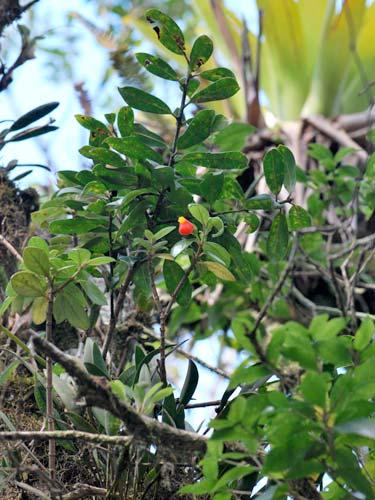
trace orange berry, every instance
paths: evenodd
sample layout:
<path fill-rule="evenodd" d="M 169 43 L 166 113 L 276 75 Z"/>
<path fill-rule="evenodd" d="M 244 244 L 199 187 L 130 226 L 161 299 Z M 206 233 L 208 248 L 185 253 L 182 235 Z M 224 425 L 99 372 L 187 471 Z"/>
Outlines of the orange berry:
<path fill-rule="evenodd" d="M 178 219 L 179 225 L 179 229 L 178 227 L 179 234 L 183 236 L 187 236 L 191 235 L 194 231 L 195 227 L 190 221 L 183 217 L 179 217 Z"/>

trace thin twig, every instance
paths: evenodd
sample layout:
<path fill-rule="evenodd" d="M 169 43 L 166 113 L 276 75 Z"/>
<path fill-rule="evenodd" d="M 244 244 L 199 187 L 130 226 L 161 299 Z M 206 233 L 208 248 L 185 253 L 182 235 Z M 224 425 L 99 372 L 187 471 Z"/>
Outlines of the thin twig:
<path fill-rule="evenodd" d="M 0 432 L 0 441 L 28 441 L 32 440 L 39 441 L 48 441 L 60 439 L 69 440 L 79 440 L 96 444 L 107 444 L 128 446 L 131 442 L 131 437 L 127 436 L 112 436 L 103 434 L 99 434 L 73 430 L 54 431 L 8 431 Z"/>
<path fill-rule="evenodd" d="M 1 244 L 6 247 L 9 252 L 19 261 L 21 262 L 22 261 L 22 257 L 20 254 L 12 244 L 2 235 L 0 235 L 0 244 Z"/>

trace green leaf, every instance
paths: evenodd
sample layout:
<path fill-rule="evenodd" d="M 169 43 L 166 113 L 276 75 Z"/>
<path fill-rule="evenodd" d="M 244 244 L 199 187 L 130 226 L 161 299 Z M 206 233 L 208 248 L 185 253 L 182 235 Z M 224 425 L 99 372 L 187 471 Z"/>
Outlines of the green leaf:
<path fill-rule="evenodd" d="M 204 226 L 206 225 L 210 217 L 208 210 L 202 205 L 200 204 L 189 204 L 188 209 L 192 216 L 197 220 Z"/>
<path fill-rule="evenodd" d="M 93 258 L 88 261 L 87 264 L 89 266 L 97 266 L 104 265 L 115 262 L 115 259 L 111 257 L 104 256 L 100 256 L 100 257 Z"/>
<path fill-rule="evenodd" d="M 145 53 L 136 53 L 135 55 L 139 63 L 143 65 L 146 70 L 155 75 L 167 80 L 178 81 L 178 76 L 174 69 L 164 60 L 156 56 Z"/>
<path fill-rule="evenodd" d="M 93 357 L 93 363 L 95 366 L 101 373 L 104 376 L 108 379 L 109 377 L 106 365 L 104 361 L 98 345 L 94 341 L 93 345 L 93 349 L 92 353 Z"/>
<path fill-rule="evenodd" d="M 126 161 L 116 153 L 108 149 L 103 147 L 84 146 L 78 150 L 84 157 L 92 159 L 96 163 L 101 163 L 110 165 L 119 168 L 126 166 Z"/>
<path fill-rule="evenodd" d="M 102 164 L 98 164 L 93 167 L 93 172 L 98 178 L 104 182 L 109 189 L 117 190 L 123 187 L 131 187 L 133 188 L 136 184 L 138 179 L 133 168 L 128 168 L 116 169 L 108 168 Z"/>
<path fill-rule="evenodd" d="M 168 260 L 164 260 L 163 271 L 164 278 L 168 292 L 173 295 L 177 287 L 181 280 L 185 276 L 185 272 L 176 262 Z M 179 293 L 177 295 L 176 300 L 178 304 L 184 307 L 188 306 L 191 300 L 192 292 L 192 288 L 188 278 Z"/>
<path fill-rule="evenodd" d="M 227 267 L 229 267 L 231 260 L 230 254 L 228 252 L 224 247 L 214 242 L 206 242 L 203 247 L 204 253 L 214 260 Z"/>
<path fill-rule="evenodd" d="M 58 127 L 49 125 L 44 126 L 31 128 L 12 136 L 11 138 L 6 140 L 6 143 L 23 141 L 24 140 L 42 135 L 54 131 L 58 129 Z"/>
<path fill-rule="evenodd" d="M 49 276 L 50 268 L 49 257 L 47 253 L 43 250 L 39 248 L 27 246 L 23 253 L 23 257 L 24 263 L 27 269 L 33 272 L 38 275 L 45 276 Z"/>
<path fill-rule="evenodd" d="M 134 113 L 132 108 L 128 106 L 124 106 L 119 110 L 117 118 L 117 123 L 119 131 L 122 137 L 127 137 L 133 133 L 134 125 Z"/>
<path fill-rule="evenodd" d="M 197 166 L 203 166 L 208 168 L 224 170 L 233 169 L 243 169 L 247 167 L 248 162 L 247 158 L 243 153 L 239 152 L 211 153 L 201 153 L 188 153 L 182 157 L 181 161 L 191 163 Z"/>
<path fill-rule="evenodd" d="M 83 289 L 90 300 L 93 304 L 102 305 L 106 305 L 107 301 L 106 297 L 102 291 L 96 286 L 94 282 L 90 281 L 80 281 L 80 284 Z"/>
<path fill-rule="evenodd" d="M 309 214 L 306 210 L 301 207 L 297 205 L 293 205 L 289 212 L 289 222 L 291 230 L 298 230 L 307 227 L 311 226 L 311 218 Z"/>
<path fill-rule="evenodd" d="M 221 264 L 217 262 L 205 261 L 199 261 L 201 262 L 199 263 L 205 267 L 217 277 L 222 280 L 227 281 L 234 281 L 236 280 L 233 274 L 225 267 Z"/>
<path fill-rule="evenodd" d="M 198 69 L 208 61 L 211 56 L 213 52 L 213 45 L 212 41 L 209 37 L 205 35 L 200 35 L 195 41 L 192 48 L 190 56 L 190 63 L 189 65 L 191 70 L 194 71 Z"/>
<path fill-rule="evenodd" d="M 280 192 L 284 179 L 285 168 L 283 158 L 278 150 L 274 148 L 268 151 L 264 157 L 263 161 L 263 165 L 265 177 L 268 186 L 271 192 L 276 195 Z"/>
<path fill-rule="evenodd" d="M 267 194 L 261 194 L 253 197 L 247 200 L 246 199 L 245 206 L 246 208 L 252 210 L 273 210 L 271 209 L 275 206 L 275 202 L 273 198 L 273 197 Z"/>
<path fill-rule="evenodd" d="M 104 141 L 114 149 L 132 159 L 143 160 L 149 159 L 154 161 L 157 163 L 162 163 L 163 159 L 161 155 L 145 144 L 139 137 L 135 136 L 123 138 L 108 138 Z"/>
<path fill-rule="evenodd" d="M 314 372 L 309 372 L 304 375 L 300 388 L 305 400 L 309 403 L 315 406 L 315 405 L 324 408 L 326 407 L 327 389 L 327 384 L 325 376 L 323 374 Z"/>
<path fill-rule="evenodd" d="M 201 143 L 211 135 L 212 123 L 216 113 L 212 110 L 200 110 L 189 123 L 189 125 L 185 132 L 179 138 L 177 143 L 178 149 L 185 149 L 197 144 Z"/>
<path fill-rule="evenodd" d="M 19 130 L 27 126 L 43 117 L 48 114 L 56 108 L 60 104 L 57 102 L 51 102 L 37 107 L 30 111 L 26 113 L 16 120 L 9 129 L 9 131 L 14 131 Z"/>
<path fill-rule="evenodd" d="M 374 440 L 375 440 L 375 422 L 365 419 L 358 420 L 345 423 L 335 426 L 334 430 L 340 434 L 352 434 L 357 435 Z"/>
<path fill-rule="evenodd" d="M 224 174 L 221 172 L 208 172 L 204 177 L 201 182 L 200 187 L 201 195 L 211 204 L 218 200 L 222 191 L 224 184 Z"/>
<path fill-rule="evenodd" d="M 199 378 L 199 373 L 196 365 L 193 361 L 189 359 L 188 369 L 182 390 L 180 395 L 179 402 L 182 406 L 186 406 L 189 402 L 193 396 L 198 384 Z"/>
<path fill-rule="evenodd" d="M 255 127 L 251 125 L 243 123 L 232 123 L 226 127 L 215 135 L 213 142 L 223 151 L 233 151 L 242 150 L 245 144 L 246 138 L 255 131 Z"/>
<path fill-rule="evenodd" d="M 46 320 L 48 305 L 48 301 L 46 297 L 37 297 L 33 302 L 31 310 L 32 316 L 32 320 L 36 325 L 40 325 L 44 323 Z"/>
<path fill-rule="evenodd" d="M 44 295 L 46 291 L 47 287 L 47 283 L 37 275 L 32 272 L 26 271 L 19 271 L 12 276 L 11 281 L 11 285 L 13 289 L 19 296 L 26 297 L 39 297 Z"/>
<path fill-rule="evenodd" d="M 155 242 L 163 238 L 172 232 L 176 230 L 176 227 L 174 226 L 168 226 L 163 228 L 158 231 L 153 236 L 153 241 L 155 241 Z"/>
<path fill-rule="evenodd" d="M 204 71 L 200 73 L 200 77 L 209 81 L 215 82 L 215 81 L 223 79 L 228 77 L 234 79 L 235 79 L 235 75 L 232 71 L 228 69 L 223 67 L 213 69 Z"/>
<path fill-rule="evenodd" d="M 267 253 L 270 259 L 280 260 L 284 258 L 287 252 L 289 235 L 288 231 L 288 227 L 286 217 L 284 213 L 279 213 L 274 218 L 271 226 L 267 242 Z"/>
<path fill-rule="evenodd" d="M 78 114 L 76 114 L 75 117 L 79 124 L 85 128 L 91 131 L 96 131 L 101 129 L 104 130 L 108 130 L 105 124 L 94 118 L 89 116 Z"/>
<path fill-rule="evenodd" d="M 82 217 L 73 217 L 75 218 L 52 221 L 49 226 L 51 232 L 55 234 L 83 234 L 91 231 L 104 225 L 103 219 L 90 219 Z"/>
<path fill-rule="evenodd" d="M 240 88 L 237 82 L 234 78 L 226 77 L 221 79 L 214 82 L 192 96 L 191 101 L 198 104 L 199 103 L 222 100 L 231 97 L 238 92 Z"/>
<path fill-rule="evenodd" d="M 371 340 L 375 332 L 375 328 L 373 320 L 369 317 L 365 317 L 361 322 L 360 326 L 356 332 L 353 344 L 354 348 L 358 351 L 361 351 L 365 349 Z"/>
<path fill-rule="evenodd" d="M 120 236 L 126 233 L 138 225 L 145 223 L 145 211 L 148 205 L 148 203 L 144 201 L 137 203 L 137 205 L 133 208 L 129 214 L 125 219 L 121 225 L 118 231 L 117 235 Z"/>
<path fill-rule="evenodd" d="M 20 363 L 20 361 L 16 360 L 9 364 L 0 374 L 0 387 L 6 383 L 13 375 Z"/>
<path fill-rule="evenodd" d="M 136 88 L 134 87 L 126 86 L 119 89 L 119 93 L 128 105 L 135 109 L 151 113 L 158 114 L 172 114 L 172 112 L 167 104 L 166 104 L 160 99 L 142 90 Z"/>
<path fill-rule="evenodd" d="M 214 238 L 216 238 L 222 235 L 224 231 L 224 224 L 221 218 L 216 216 L 215 217 L 211 217 L 208 219 L 207 226 L 208 233 L 210 233 L 215 228 L 216 232 L 210 235 Z"/>
<path fill-rule="evenodd" d="M 277 149 L 281 155 L 284 165 L 284 178 L 283 182 L 288 192 L 292 193 L 294 190 L 296 182 L 296 163 L 293 155 L 289 148 L 283 145 L 279 145 Z"/>
<path fill-rule="evenodd" d="M 176 54 L 183 55 L 185 50 L 185 45 L 184 36 L 178 25 L 167 15 L 156 9 L 150 9 L 146 11 L 146 20 L 152 25 L 154 30 L 156 33 L 159 40 L 167 49 Z"/>
<path fill-rule="evenodd" d="M 79 266 L 89 261 L 89 260 L 91 256 L 91 252 L 88 250 L 84 248 L 75 248 L 68 253 L 69 258 L 73 261 Z"/>
<path fill-rule="evenodd" d="M 85 310 L 86 301 L 82 292 L 74 283 L 70 283 L 61 291 L 56 296 L 53 307 L 53 314 L 57 323 L 61 323 L 65 318 L 73 326 L 87 331 L 90 325 L 88 317 Z"/>

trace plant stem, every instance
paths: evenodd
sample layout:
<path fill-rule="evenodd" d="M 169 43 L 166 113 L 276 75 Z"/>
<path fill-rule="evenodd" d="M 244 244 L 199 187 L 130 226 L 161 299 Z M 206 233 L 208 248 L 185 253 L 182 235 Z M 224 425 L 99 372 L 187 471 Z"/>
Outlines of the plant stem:
<path fill-rule="evenodd" d="M 176 129 L 174 139 L 172 146 L 171 153 L 169 160 L 168 166 L 172 166 L 174 162 L 174 158 L 177 150 L 177 144 L 179 137 L 181 128 L 183 123 L 184 111 L 186 105 L 186 101 L 188 86 L 191 76 L 190 70 L 189 69 L 187 75 L 184 85 L 183 83 L 182 95 L 179 109 L 179 113 L 176 119 L 177 123 L 176 124 Z"/>
<path fill-rule="evenodd" d="M 53 411 L 53 392 L 52 359 L 47 355 L 46 360 L 47 381 L 46 384 L 46 410 L 47 427 L 50 432 L 55 430 Z M 54 295 L 52 287 L 51 285 L 48 294 L 48 304 L 46 320 L 46 339 L 48 342 L 52 342 L 52 335 L 53 307 Z M 51 480 L 56 480 L 56 443 L 55 439 L 50 439 L 49 444 L 48 459 L 49 471 Z"/>

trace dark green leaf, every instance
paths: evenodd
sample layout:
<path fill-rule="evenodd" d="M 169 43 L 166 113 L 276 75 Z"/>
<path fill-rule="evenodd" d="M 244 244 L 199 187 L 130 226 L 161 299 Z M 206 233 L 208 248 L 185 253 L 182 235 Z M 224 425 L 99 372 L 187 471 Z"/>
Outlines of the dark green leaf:
<path fill-rule="evenodd" d="M 223 188 L 224 182 L 224 175 L 222 172 L 218 173 L 214 173 L 208 172 L 204 177 L 200 184 L 200 188 L 201 194 L 210 204 L 212 204 L 219 199 Z"/>
<path fill-rule="evenodd" d="M 20 133 L 13 136 L 5 142 L 9 143 L 10 142 L 16 142 L 24 140 L 35 137 L 54 131 L 58 129 L 58 127 L 49 125 L 45 125 L 45 126 L 28 129 Z"/>
<path fill-rule="evenodd" d="M 82 234 L 103 226 L 103 219 L 90 219 L 78 216 L 70 219 L 58 220 L 54 221 L 50 223 L 49 227 L 51 232 L 55 234 Z"/>
<path fill-rule="evenodd" d="M 306 210 L 301 207 L 297 205 L 293 205 L 289 212 L 289 222 L 291 230 L 298 230 L 307 227 L 311 226 L 311 218 L 309 214 Z"/>
<path fill-rule="evenodd" d="M 275 202 L 272 196 L 271 196 L 267 194 L 261 194 L 253 197 L 245 201 L 245 206 L 247 209 L 256 210 L 270 210 L 275 206 Z"/>
<path fill-rule="evenodd" d="M 228 252 L 224 247 L 214 242 L 206 242 L 203 247 L 204 253 L 214 260 L 227 267 L 229 267 L 231 260 L 230 254 Z"/>
<path fill-rule="evenodd" d="M 270 259 L 280 260 L 284 258 L 287 252 L 289 235 L 286 217 L 284 213 L 279 213 L 274 218 L 271 226 L 267 242 L 267 253 Z"/>
<path fill-rule="evenodd" d="M 119 168 L 126 166 L 126 162 L 119 155 L 114 152 L 102 147 L 83 146 L 79 151 L 82 155 L 93 160 L 96 163 L 102 163 L 113 166 Z"/>
<path fill-rule="evenodd" d="M 178 285 L 185 275 L 184 271 L 175 261 L 164 260 L 163 271 L 164 278 L 168 292 L 173 295 Z M 188 278 L 187 278 L 181 290 L 177 295 L 176 300 L 178 304 L 184 307 L 188 305 L 191 301 L 192 289 L 191 285 Z"/>
<path fill-rule="evenodd" d="M 280 152 L 276 149 L 270 149 L 266 154 L 263 161 L 264 172 L 266 181 L 268 186 L 272 193 L 276 195 L 280 192 L 284 179 L 285 168 L 283 158 Z"/>
<path fill-rule="evenodd" d="M 139 110 L 156 114 L 172 114 L 169 106 L 160 99 L 142 90 L 136 88 L 134 87 L 126 86 L 119 89 L 120 94 L 127 104 L 133 108 Z"/>
<path fill-rule="evenodd" d="M 213 45 L 212 41 L 209 37 L 205 35 L 201 35 L 194 42 L 190 56 L 190 68 L 193 72 L 198 69 L 207 62 L 207 60 L 211 57 L 213 50 Z"/>
<path fill-rule="evenodd" d="M 48 114 L 56 108 L 60 104 L 57 102 L 52 102 L 39 106 L 28 112 L 23 115 L 14 122 L 8 131 L 13 131 L 21 129 L 27 126 L 43 117 Z"/>
<path fill-rule="evenodd" d="M 182 406 L 186 406 L 189 402 L 193 396 L 198 384 L 199 378 L 199 373 L 196 365 L 193 361 L 189 359 L 188 369 L 182 390 L 180 395 L 179 402 Z"/>
<path fill-rule="evenodd" d="M 75 117 L 79 124 L 83 126 L 85 128 L 91 131 L 95 131 L 99 129 L 106 130 L 107 130 L 107 128 L 105 124 L 98 120 L 92 117 L 84 115 L 78 114 Z"/>
<path fill-rule="evenodd" d="M 140 160 L 144 160 L 149 159 L 158 163 L 162 163 L 163 159 L 161 155 L 148 146 L 144 144 L 140 138 L 136 136 L 130 136 L 132 137 L 120 138 L 116 138 L 110 137 L 104 141 L 114 149 L 130 158 Z"/>
<path fill-rule="evenodd" d="M 316 405 L 322 408 L 326 407 L 327 388 L 327 384 L 326 379 L 323 374 L 314 372 L 309 372 L 304 375 L 300 388 L 305 400 L 309 403 L 315 406 Z"/>
<path fill-rule="evenodd" d="M 183 55 L 185 50 L 185 43 L 183 33 L 177 24 L 167 15 L 156 9 L 150 9 L 146 11 L 146 18 L 151 24 L 160 42 L 168 49 L 176 54 Z"/>
<path fill-rule="evenodd" d="M 234 78 L 226 77 L 221 79 L 214 82 L 195 94 L 192 98 L 192 102 L 199 103 L 221 100 L 226 99 L 231 97 L 238 92 L 240 88 L 237 82 Z"/>
<path fill-rule="evenodd" d="M 122 137 L 126 137 L 132 134 L 134 127 L 134 113 L 132 108 L 128 106 L 125 106 L 120 109 L 118 113 L 117 122 L 118 128 Z"/>
<path fill-rule="evenodd" d="M 279 145 L 277 149 L 281 155 L 282 159 L 284 163 L 284 180 L 283 182 L 288 192 L 292 193 L 294 190 L 296 182 L 296 165 L 294 157 L 290 149 L 285 146 Z"/>
<path fill-rule="evenodd" d="M 109 189 L 117 190 L 123 187 L 134 187 L 138 180 L 133 168 L 128 168 L 114 169 L 108 168 L 102 164 L 97 164 L 93 169 L 94 174 L 102 180 L 106 184 Z"/>
<path fill-rule="evenodd" d="M 242 150 L 245 144 L 246 138 L 255 131 L 255 127 L 244 123 L 232 123 L 224 128 L 219 132 L 216 135 L 213 142 L 223 151 L 231 151 Z"/>
<path fill-rule="evenodd" d="M 212 110 L 200 110 L 189 123 L 188 127 L 184 133 L 184 134 L 179 137 L 177 145 L 179 149 L 185 149 L 197 144 L 201 143 L 208 138 L 211 133 L 212 127 L 212 123 L 216 113 Z"/>
<path fill-rule="evenodd" d="M 178 76 L 174 69 L 165 61 L 159 57 L 155 56 L 145 53 L 136 53 L 135 55 L 139 63 L 143 65 L 146 70 L 155 75 L 167 80 L 178 81 Z"/>
<path fill-rule="evenodd" d="M 118 237 L 126 233 L 135 227 L 139 225 L 143 225 L 145 221 L 145 211 L 148 205 L 146 201 L 143 201 L 138 203 L 126 217 L 124 221 L 121 225 L 118 232 Z"/>
<path fill-rule="evenodd" d="M 227 152 L 223 153 L 189 153 L 183 156 L 181 161 L 191 163 L 197 166 L 203 166 L 209 168 L 224 170 L 233 169 L 242 169 L 246 168 L 248 161 L 246 157 L 243 153 L 237 152 Z"/>

